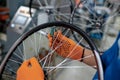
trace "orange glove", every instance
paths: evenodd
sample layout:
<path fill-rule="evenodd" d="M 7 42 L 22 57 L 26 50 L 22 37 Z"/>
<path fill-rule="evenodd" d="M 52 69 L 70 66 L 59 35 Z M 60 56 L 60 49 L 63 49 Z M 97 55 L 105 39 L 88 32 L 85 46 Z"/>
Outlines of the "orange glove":
<path fill-rule="evenodd" d="M 75 0 L 75 3 L 77 6 L 78 4 L 81 9 L 83 6 L 83 4 L 79 2 L 82 0 Z M 79 5 L 79 3 L 80 3 L 80 4 Z"/>
<path fill-rule="evenodd" d="M 20 67 L 17 72 L 17 79 L 15 80 L 44 80 L 44 74 L 42 69 L 40 65 L 39 64 L 39 63 L 35 57 L 32 58 L 28 60 L 24 61 Z"/>
<path fill-rule="evenodd" d="M 75 0 L 76 5 L 78 5 L 80 1 L 81 0 Z"/>
<path fill-rule="evenodd" d="M 61 31 L 56 31 L 58 32 L 55 32 L 53 37 L 49 34 L 48 33 L 49 45 L 53 50 L 54 48 L 56 52 L 61 56 L 65 58 L 68 57 L 66 58 L 70 58 L 76 60 L 81 58 L 82 56 L 83 51 L 83 47 L 82 47 L 78 45 L 72 40 L 68 38 L 63 35 L 62 35 Z"/>

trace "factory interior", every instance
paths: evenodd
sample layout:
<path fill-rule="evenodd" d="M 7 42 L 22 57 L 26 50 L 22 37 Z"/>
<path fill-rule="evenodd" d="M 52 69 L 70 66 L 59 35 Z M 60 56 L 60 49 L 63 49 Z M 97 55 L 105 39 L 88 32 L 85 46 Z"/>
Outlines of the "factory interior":
<path fill-rule="evenodd" d="M 0 0 L 0 80 L 106 80 L 114 80 L 112 79 L 106 79 L 104 73 L 105 72 L 104 67 L 103 61 L 101 57 L 103 54 L 113 46 L 120 32 L 120 0 Z M 44 77 L 43 79 L 36 78 L 30 78 L 35 76 L 30 73 L 30 69 L 27 73 L 24 68 L 20 74 L 20 71 L 24 62 L 32 60 L 34 57 L 42 70 Z M 31 70 L 31 73 L 35 74 L 38 66 L 33 66 L 37 68 Z M 29 67 L 32 67 L 32 63 L 28 62 Z M 120 38 L 118 44 L 120 48 L 120 42 Z M 119 47 L 119 51 L 117 50 L 120 55 L 120 49 Z M 90 51 L 86 55 L 87 50 Z M 24 78 L 29 76 L 29 78 Z M 41 77 L 41 74 L 38 76 Z M 116 79 L 120 80 L 120 78 Z M 119 74 L 120 76 L 120 71 Z"/>

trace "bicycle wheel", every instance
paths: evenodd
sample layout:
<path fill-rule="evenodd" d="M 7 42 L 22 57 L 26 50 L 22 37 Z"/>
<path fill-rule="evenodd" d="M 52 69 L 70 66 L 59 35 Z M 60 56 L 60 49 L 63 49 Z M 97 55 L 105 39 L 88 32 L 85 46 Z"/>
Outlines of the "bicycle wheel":
<path fill-rule="evenodd" d="M 45 22 L 49 22 L 50 20 L 50 22 L 55 21 L 62 21 L 60 20 L 67 22 L 69 21 L 73 6 L 73 0 L 31 0 L 29 5 L 30 9 L 31 7 L 35 7 L 37 9 L 37 13 L 35 17 L 34 15 L 33 22 L 37 25 L 38 25 Z M 42 22 L 41 20 L 42 18 Z"/>
<path fill-rule="evenodd" d="M 115 34 L 116 36 L 116 25 L 119 25 L 119 23 L 116 23 L 117 17 L 119 17 L 120 15 L 120 1 L 118 0 L 113 1 L 115 0 L 74 0 L 76 1 L 80 1 L 79 4 L 77 4 L 76 3 L 77 7 L 75 7 L 75 9 L 73 13 L 74 13 L 72 17 L 71 21 L 73 24 L 78 26 L 85 31 L 96 44 L 96 45 L 99 49 L 100 52 L 103 52 L 109 48 L 112 44 L 111 45 L 109 43 L 106 42 L 108 41 L 107 38 L 116 37 Z M 75 37 L 76 41 L 78 41 L 77 38 L 79 38 L 76 34 Z M 110 45 L 108 46 L 105 46 L 104 43 L 107 43 L 106 45 Z"/>
<path fill-rule="evenodd" d="M 93 77 L 96 71 L 99 71 L 98 72 L 98 78 L 99 80 L 103 80 L 103 70 L 101 60 L 98 52 L 97 49 L 94 44 L 84 31 L 83 31 L 79 28 L 71 24 L 66 23 L 62 22 L 51 22 L 53 23 L 48 23 L 40 25 L 32 29 L 21 36 L 13 45 L 8 52 L 0 66 L 0 74 L 4 80 L 15 80 L 16 78 L 16 72 L 24 60 L 28 59 L 34 56 L 35 57 L 37 58 L 42 67 L 44 72 L 45 72 L 45 80 L 64 80 L 69 79 L 80 80 L 78 79 L 87 80 L 91 80 Z M 79 45 L 79 43 L 84 43 L 89 46 L 89 47 L 92 51 L 93 54 L 87 56 L 77 60 L 73 60 L 68 58 L 64 58 L 57 54 L 55 50 L 56 49 L 51 49 L 49 46 L 49 41 L 47 37 L 46 37 L 49 32 L 50 34 L 53 28 L 55 31 L 60 30 L 67 29 L 66 32 L 63 33 L 65 37 L 70 31 L 72 31 L 77 33 L 82 37 L 76 45 Z M 84 60 L 85 59 L 89 57 L 94 57 L 97 65 L 95 66 L 89 66 L 79 61 L 82 59 Z M 72 40 L 75 41 L 72 35 L 68 37 Z M 59 48 L 59 46 L 56 46 L 56 48 Z M 96 70 L 94 68 L 92 67 L 96 67 Z M 54 38 L 54 35 L 53 36 Z M 67 48 L 66 49 L 67 51 Z M 74 72 L 76 73 L 73 73 Z M 79 78 L 76 78 L 77 77 Z"/>

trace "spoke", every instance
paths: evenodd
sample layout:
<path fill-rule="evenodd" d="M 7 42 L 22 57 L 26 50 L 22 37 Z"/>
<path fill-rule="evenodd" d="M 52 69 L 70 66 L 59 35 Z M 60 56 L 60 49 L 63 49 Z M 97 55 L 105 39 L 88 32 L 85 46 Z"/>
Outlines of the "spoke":
<path fill-rule="evenodd" d="M 111 12 L 109 8 L 105 7 L 101 7 L 101 11 L 102 10 L 106 11 L 105 13 L 102 13 L 101 12 L 101 16 L 99 16 L 97 20 L 101 20 L 102 19 L 103 20 L 107 18 L 104 18 L 104 14 L 105 16 L 106 12 L 108 13 L 106 14 L 110 15 L 110 11 Z"/>
<path fill-rule="evenodd" d="M 63 14 L 59 14 L 60 17 L 66 15 L 66 16 L 70 16 L 72 14 L 68 13 L 63 13 L 65 14 L 61 13 Z M 58 14 L 57 14 L 53 14 L 51 15 L 58 16 Z"/>
<path fill-rule="evenodd" d="M 55 18 L 57 22 L 58 21 L 63 21 L 68 22 L 68 19 L 64 17 L 62 16 L 64 15 L 59 15 L 57 14 Z M 70 15 L 65 15 L 68 16 Z"/>
<path fill-rule="evenodd" d="M 86 56 L 80 59 L 77 60 L 82 60 L 86 59 L 90 57 L 91 57 L 95 56 L 92 54 L 87 56 Z"/>
<path fill-rule="evenodd" d="M 23 60 L 23 58 L 15 52 L 13 54 L 22 60 Z"/>
<path fill-rule="evenodd" d="M 27 54 L 30 54 L 26 52 L 27 48 L 28 47 L 32 47 L 33 50 L 31 51 L 35 52 L 35 55 L 37 55 L 37 50 L 36 46 L 37 48 L 36 43 L 36 33 L 34 33 L 34 34 L 27 38 L 27 40 L 23 42 L 24 50 L 24 54 L 27 59 Z M 26 42 L 29 41 L 29 44 Z M 27 43 L 27 44 L 26 45 L 26 43 Z M 30 44 L 32 45 L 29 45 Z M 32 54 L 33 54 L 33 53 L 32 52 Z"/>
<path fill-rule="evenodd" d="M 53 49 L 53 47 L 59 35 L 58 33 L 54 41 L 53 42 L 51 49 Z M 67 29 L 64 35 L 65 37 L 67 35 L 70 30 L 71 29 Z M 63 37 L 64 38 L 63 36 L 58 44 L 62 42 Z"/>
<path fill-rule="evenodd" d="M 114 5 L 112 4 L 108 7 L 104 5 L 104 7 L 106 7 L 105 11 L 106 10 L 108 12 L 109 16 L 114 15 L 112 14 L 116 14 L 116 11 L 118 14 L 117 8 L 118 10 L 119 5 Z M 111 7 L 114 7 L 112 11 L 111 9 L 110 11 Z M 103 17 L 104 13 L 103 15 L 100 17 Z M 110 9 L 108 10 L 106 9 Z"/>
<path fill-rule="evenodd" d="M 47 63 L 47 59 L 50 57 L 47 55 L 44 62 L 42 66 L 43 69 L 45 65 Z"/>
<path fill-rule="evenodd" d="M 55 51 L 56 50 L 61 46 L 63 45 L 61 43 L 60 45 L 55 48 L 56 49 L 51 50 L 51 52 L 50 52 L 43 58 L 39 61 L 40 63 L 50 55 L 52 55 Z"/>
<path fill-rule="evenodd" d="M 38 54 L 37 49 L 37 44 L 36 40 L 37 42 L 36 37 L 37 34 L 35 33 L 33 34 L 34 38 L 34 46 L 36 57 L 38 55 L 37 52 Z M 32 41 L 32 43 L 33 43 L 33 42 Z"/>
<path fill-rule="evenodd" d="M 26 50 L 25 45 L 25 41 L 23 41 L 23 51 L 25 51 Z M 26 54 L 24 52 L 23 57 L 25 61 L 27 58 Z"/>
<path fill-rule="evenodd" d="M 39 43 L 37 53 L 38 51 L 38 60 L 40 60 L 39 54 L 41 53 L 39 53 L 41 48 L 42 43 L 41 45 L 42 35 L 41 34 L 37 34 L 39 35 L 38 41 Z"/>
<path fill-rule="evenodd" d="M 46 66 L 49 66 L 51 62 L 52 58 L 53 59 L 51 54 L 48 58 L 48 64 L 47 62 L 48 65 Z M 44 68 L 44 67 L 43 66 L 43 68 Z"/>
<path fill-rule="evenodd" d="M 17 78 L 13 76 L 9 76 L 8 74 L 4 74 L 4 72 L 2 76 L 4 77 L 8 77 L 13 80 L 15 80 Z"/>
<path fill-rule="evenodd" d="M 14 62 L 18 64 L 22 64 L 22 63 L 12 59 L 10 59 L 8 60 Z"/>
<path fill-rule="evenodd" d="M 91 21 L 94 21 L 94 19 L 90 19 L 89 17 L 82 15 L 77 15 L 86 20 L 87 20 L 92 24 L 94 23 Z"/>
<path fill-rule="evenodd" d="M 47 37 L 48 33 L 44 31 L 40 30 L 38 33 L 40 34 L 41 37 L 42 35 Z"/>
<path fill-rule="evenodd" d="M 67 19 L 69 19 L 69 17 L 65 15 L 63 14 L 65 13 L 62 13 L 56 10 L 53 11 L 58 15 L 60 15 L 66 18 Z"/>
<path fill-rule="evenodd" d="M 89 27 L 88 28 L 92 26 L 92 24 L 85 24 L 77 22 L 73 22 L 73 24 L 78 25 L 81 29 L 81 27 L 85 28 Z"/>
<path fill-rule="evenodd" d="M 46 0 L 44 0 L 46 6 L 48 6 L 48 1 Z"/>
<path fill-rule="evenodd" d="M 50 3 L 50 5 L 54 6 L 56 4 L 56 0 L 51 0 Z"/>
<path fill-rule="evenodd" d="M 103 7 L 109 7 L 107 8 L 111 9 L 113 4 L 112 4 L 108 6 L 108 4 L 109 0 L 105 0 Z"/>
<path fill-rule="evenodd" d="M 12 68 L 11 66 L 7 64 L 6 69 L 7 69 L 15 74 L 16 74 L 16 73 Z"/>
<path fill-rule="evenodd" d="M 110 0 L 105 0 L 104 5 L 104 6 L 108 6 L 108 1 Z"/>
<path fill-rule="evenodd" d="M 112 19 L 111 20 L 120 13 L 116 13 L 108 18 Z M 104 26 L 108 23 L 106 22 L 102 25 Z"/>
<path fill-rule="evenodd" d="M 70 7 L 70 4 L 68 4 L 64 5 L 55 7 L 55 9 L 66 8 Z"/>
<path fill-rule="evenodd" d="M 48 55 L 44 57 L 44 59 L 48 57 L 48 56 L 54 52 L 55 52 L 55 50 L 59 48 L 61 45 L 58 46 L 53 50 L 49 53 L 48 54 Z M 64 60 L 55 67 L 59 66 L 68 60 L 67 58 Z M 53 68 L 52 70 L 48 71 L 50 72 L 54 70 Z M 43 59 L 39 61 L 40 62 L 42 62 Z"/>
<path fill-rule="evenodd" d="M 93 9 L 95 9 L 90 7 L 88 8 L 89 7 L 85 5 L 86 9 L 87 8 L 88 12 L 94 16 L 94 18 L 97 18 L 96 13 L 95 15 L 94 10 L 90 10 Z"/>
<path fill-rule="evenodd" d="M 75 13 L 76 8 L 77 9 L 79 5 L 76 5 L 71 15 L 71 19 L 70 22 L 75 15 L 76 15 L 82 18 L 87 20 L 93 24 L 92 20 L 91 22 L 92 19 L 88 19 L 90 18 L 83 15 L 79 14 L 80 15 L 76 14 Z M 83 1 L 83 6 L 86 2 L 87 1 Z M 81 3 L 80 1 L 79 4 Z"/>
<path fill-rule="evenodd" d="M 45 58 L 40 59 L 39 62 L 40 63 L 44 60 L 50 55 L 56 51 L 52 51 L 45 56 L 43 57 Z"/>
<path fill-rule="evenodd" d="M 69 23 L 73 23 L 73 20 L 76 9 L 77 9 L 78 5 L 75 5 L 75 7 L 72 12 L 70 16 Z"/>
<path fill-rule="evenodd" d="M 51 72 L 60 66 L 67 61 L 67 58 L 65 59 L 60 63 L 50 70 L 47 72 L 50 73 Z"/>
<path fill-rule="evenodd" d="M 73 56 L 77 54 L 78 53 L 74 53 L 74 55 L 73 54 L 73 52 L 81 42 L 83 39 L 82 37 L 79 41 L 71 51 L 68 56 L 67 54 L 67 57 L 72 57 Z M 71 56 L 71 55 L 72 55 L 72 56 Z"/>
<path fill-rule="evenodd" d="M 41 2 L 39 1 L 41 0 L 37 0 L 38 4 L 41 6 L 43 6 Z"/>
<path fill-rule="evenodd" d="M 116 13 L 119 7 L 119 5 L 115 5 L 114 3 L 113 7 L 114 7 L 112 11 L 114 13 Z"/>
<path fill-rule="evenodd" d="M 117 13 L 114 13 L 114 15 L 110 15 L 110 18 L 113 18 L 119 14 L 119 12 L 115 12 Z"/>
<path fill-rule="evenodd" d="M 70 68 L 72 69 L 75 68 L 88 68 L 88 66 L 58 66 L 57 69 L 60 68 L 68 68 L 66 69 Z M 50 66 L 48 67 L 44 67 L 46 70 L 46 68 L 49 69 L 56 69 L 56 66 Z"/>
<path fill-rule="evenodd" d="M 18 47 L 17 46 L 19 53 L 20 51 L 20 55 L 23 56 L 23 54 L 22 50 Z"/>

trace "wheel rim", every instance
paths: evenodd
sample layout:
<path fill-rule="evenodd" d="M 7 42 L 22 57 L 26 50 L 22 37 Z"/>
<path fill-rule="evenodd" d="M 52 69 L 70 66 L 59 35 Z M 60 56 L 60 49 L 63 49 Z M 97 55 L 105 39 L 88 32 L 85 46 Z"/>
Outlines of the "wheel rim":
<path fill-rule="evenodd" d="M 52 22 L 54 23 L 49 23 L 41 25 L 27 32 L 22 36 L 18 39 L 8 52 L 2 63 L 0 67 L 0 71 L 3 72 L 3 69 L 5 72 L 5 70 L 11 74 L 15 76 L 17 74 L 15 74 L 18 68 L 21 64 L 22 60 L 24 61 L 24 60 L 29 58 L 33 56 L 34 56 L 37 56 L 40 51 L 45 53 L 48 53 L 40 50 L 41 47 L 43 51 L 44 49 L 43 50 L 44 46 L 46 48 L 45 44 L 42 46 L 40 46 L 40 42 L 38 46 L 35 42 L 35 44 L 31 44 L 35 50 L 33 50 L 33 55 L 31 53 L 31 56 L 28 56 L 27 53 L 29 53 L 29 52 L 30 49 L 31 51 L 31 47 L 26 46 L 28 44 L 32 43 L 35 40 L 36 43 L 36 40 L 41 40 L 41 38 L 38 39 L 36 38 L 38 35 L 38 31 L 43 29 L 44 28 L 48 28 L 47 30 L 47 34 L 48 33 L 50 28 L 47 27 L 56 26 L 57 26 L 57 29 L 57 30 L 61 28 L 58 28 L 59 26 L 61 27 L 68 28 L 74 30 L 80 34 L 83 38 L 82 40 L 85 40 L 87 42 L 94 54 L 93 54 L 96 60 L 97 66 L 97 70 L 99 74 L 99 78 L 97 79 L 102 80 L 103 80 L 103 72 L 102 65 L 99 54 L 96 47 L 95 46 L 86 34 L 82 30 L 75 26 L 67 23 L 57 22 Z M 74 66 L 65 66 L 69 63 L 74 62 L 74 60 L 71 60 L 66 58 L 66 59 L 59 57 L 57 58 L 60 58 L 60 62 L 59 59 L 55 59 L 53 60 L 58 60 L 58 62 L 55 62 L 54 66 L 52 66 L 52 64 L 48 66 L 42 65 L 44 71 L 46 72 L 45 68 L 50 70 L 47 70 L 47 75 L 49 79 L 45 79 L 48 80 L 53 80 L 51 79 L 57 80 L 57 79 L 53 77 L 58 76 L 54 73 L 55 75 L 51 77 L 50 73 L 49 75 L 48 72 L 48 71 L 52 72 L 57 69 L 59 71 L 55 73 L 59 73 L 62 71 L 58 69 L 69 68 L 67 69 L 72 68 L 76 68 L 80 69 L 81 66 L 80 65 L 78 66 L 72 65 Z M 48 65 L 49 62 L 44 62 L 44 60 L 47 55 L 47 54 L 41 59 L 39 58 L 40 65 L 41 64 L 45 63 L 44 64 Z M 15 66 L 16 67 L 9 67 L 11 66 L 10 63 L 14 64 L 17 63 Z M 31 37 L 33 38 L 32 42 L 31 41 Z M 47 48 L 49 48 L 47 43 L 46 46 L 47 44 Z M 49 54 L 52 53 L 52 52 L 48 52 Z M 57 56 L 59 55 L 57 55 L 54 53 L 56 57 Z M 82 68 L 86 67 L 88 66 L 84 66 Z M 14 57 L 18 57 L 17 59 Z M 30 42 L 28 41 L 29 39 L 30 41 Z M 26 51 L 27 51 L 28 50 L 28 51 L 28 52 L 25 52 Z M 54 51 L 54 50 L 51 51 L 55 52 Z M 36 45 L 37 47 L 34 46 Z M 29 49 L 29 50 L 27 48 L 28 47 Z M 48 51 L 51 49 L 47 50 Z M 15 54 L 18 53 L 20 54 Z M 35 33 L 36 31 L 37 33 Z M 64 62 L 64 66 L 63 64 Z M 93 67 L 92 65 L 91 67 Z M 21 44 L 22 43 L 24 44 Z M 24 56 L 25 55 L 27 56 Z M 60 65 L 61 64 L 63 65 Z M 10 68 L 7 68 L 8 67 Z"/>

